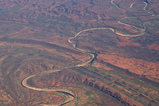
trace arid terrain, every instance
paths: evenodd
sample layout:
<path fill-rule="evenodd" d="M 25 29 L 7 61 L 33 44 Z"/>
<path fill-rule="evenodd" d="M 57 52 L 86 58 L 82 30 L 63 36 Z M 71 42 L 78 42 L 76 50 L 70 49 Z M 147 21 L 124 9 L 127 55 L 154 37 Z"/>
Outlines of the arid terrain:
<path fill-rule="evenodd" d="M 0 106 L 158 106 L 159 104 L 159 29 L 159 0 L 1 0 L 0 3 Z"/>

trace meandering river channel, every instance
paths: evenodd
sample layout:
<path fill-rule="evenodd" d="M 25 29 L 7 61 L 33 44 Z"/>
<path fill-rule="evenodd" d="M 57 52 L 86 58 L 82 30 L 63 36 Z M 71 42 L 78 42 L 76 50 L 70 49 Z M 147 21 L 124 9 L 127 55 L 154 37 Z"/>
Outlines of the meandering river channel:
<path fill-rule="evenodd" d="M 110 30 L 120 36 L 129 37 L 134 37 L 141 36 L 145 33 L 145 29 L 137 28 L 140 30 L 138 34 L 134 35 L 124 34 L 119 32 L 112 28 L 89 28 L 91 29 L 86 29 L 78 32 L 74 37 L 69 37 L 68 40 L 69 43 L 72 44 L 73 48 L 80 51 L 80 52 L 90 54 L 90 59 L 85 62 L 74 66 L 67 67 L 61 68 L 63 69 L 54 70 L 50 70 L 42 72 L 41 72 L 31 75 L 27 77 L 23 80 L 22 81 L 22 85 L 27 88 L 30 89 L 38 91 L 56 92 L 67 93 L 68 97 L 67 100 L 66 100 L 62 103 L 58 104 L 58 106 L 60 106 L 68 103 L 74 100 L 76 97 L 75 95 L 71 90 L 62 88 L 40 88 L 34 87 L 28 84 L 28 80 L 34 77 L 38 77 L 37 76 L 46 74 L 58 72 L 63 70 L 64 69 L 74 67 L 78 67 L 85 66 L 92 62 L 94 60 L 95 56 L 95 54 L 90 51 L 86 50 L 76 47 L 76 43 L 72 42 L 71 40 L 81 35 L 82 33 L 90 31 L 101 30 Z M 134 27 L 136 26 L 129 25 L 125 23 L 123 23 L 119 21 L 117 22 L 120 24 L 126 25 Z M 114 0 L 111 0 L 111 3 L 116 6 L 116 8 L 120 9 L 114 2 Z M 144 8 L 145 11 L 147 4 L 145 3 L 146 4 Z M 132 4 L 131 4 L 130 8 L 132 7 L 134 3 Z"/>

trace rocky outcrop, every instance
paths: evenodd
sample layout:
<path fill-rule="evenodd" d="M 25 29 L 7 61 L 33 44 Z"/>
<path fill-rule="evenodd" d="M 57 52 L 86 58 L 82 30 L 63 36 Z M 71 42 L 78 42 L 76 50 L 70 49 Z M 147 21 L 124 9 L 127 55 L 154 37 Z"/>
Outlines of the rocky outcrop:
<path fill-rule="evenodd" d="M 85 79 L 83 83 L 89 86 L 101 91 L 102 92 L 103 92 L 108 95 L 114 98 L 119 101 L 125 106 L 133 106 L 142 105 L 138 103 L 135 103 L 135 101 L 132 102 L 131 99 L 130 99 L 127 97 L 121 96 L 123 95 L 119 92 L 115 90 L 114 89 L 107 86 L 97 81 L 90 79 Z"/>

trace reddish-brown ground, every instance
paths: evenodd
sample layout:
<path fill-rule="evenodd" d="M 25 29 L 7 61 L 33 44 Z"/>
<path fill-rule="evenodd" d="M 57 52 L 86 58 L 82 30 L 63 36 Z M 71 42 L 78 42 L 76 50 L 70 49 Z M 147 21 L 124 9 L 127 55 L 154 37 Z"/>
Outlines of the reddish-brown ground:
<path fill-rule="evenodd" d="M 126 69 L 132 73 L 140 76 L 144 76 L 157 83 L 159 79 L 159 41 L 158 33 L 159 35 L 158 27 L 159 11 L 158 7 L 159 3 L 158 0 L 147 0 L 148 6 L 145 10 L 143 9 L 145 5 L 144 0 L 114 0 L 112 5 L 111 0 L 49 0 L 1 0 L 0 5 L 0 80 L 0 105 L 4 105 L 4 104 L 16 106 L 25 105 L 39 105 L 39 103 L 61 103 L 63 100 L 62 96 L 46 92 L 39 92 L 25 88 L 21 85 L 21 81 L 28 76 L 39 72 L 77 65 L 78 63 L 82 63 L 90 59 L 89 52 L 88 54 L 75 49 L 68 41 L 68 38 L 73 36 L 82 30 L 93 28 L 112 28 L 117 31 L 125 34 L 138 34 L 142 28 L 146 28 L 146 32 L 142 36 L 131 38 L 120 36 L 110 30 L 90 31 L 84 33 L 80 36 L 71 40 L 77 43 L 77 47 L 97 54 L 97 56 L 92 65 L 92 66 L 102 68 L 108 70 L 115 70 L 104 63 L 108 63 L 122 69 Z M 121 86 L 116 84 L 117 88 L 113 88 L 104 83 L 96 79 L 96 77 L 91 79 L 91 72 L 87 71 L 85 77 L 84 75 L 71 72 L 54 75 L 49 77 L 46 75 L 42 75 L 37 78 L 33 78 L 27 82 L 32 86 L 45 87 L 60 87 L 70 85 L 70 88 L 75 90 L 80 97 L 85 93 L 84 89 L 80 95 L 80 89 L 74 88 L 71 86 L 76 86 L 76 84 L 83 83 L 85 79 L 94 80 L 93 84 L 98 84 L 99 87 L 104 86 L 110 89 L 113 93 L 117 92 L 122 98 L 126 98 L 126 92 L 135 98 L 139 98 L 138 101 L 142 98 L 146 103 L 151 105 L 151 103 L 147 103 L 147 97 L 151 102 L 150 97 L 158 104 L 158 91 L 153 90 L 148 87 L 143 86 L 129 82 L 130 86 L 134 84 L 135 88 L 134 92 Z M 99 96 L 93 89 L 83 85 L 88 90 L 92 90 L 98 99 Z M 112 104 L 112 100 L 102 100 L 106 103 L 110 101 L 109 105 L 116 105 L 116 103 Z M 129 103 L 132 104 L 136 102 L 128 98 Z M 133 3 L 135 3 L 131 9 L 130 6 Z M 123 21 L 127 24 L 118 23 Z M 97 101 L 101 104 L 102 99 Z M 83 72 L 78 70 L 73 70 L 82 73 Z M 126 21 L 125 17 L 130 18 Z M 92 103 L 92 105 L 97 105 L 96 103 Z M 117 79 L 120 76 L 116 75 Z M 138 91 L 135 89 L 141 89 Z M 135 90 L 138 92 L 135 94 Z M 81 99 L 80 102 L 85 99 Z M 77 78 L 79 78 L 77 82 Z"/>

